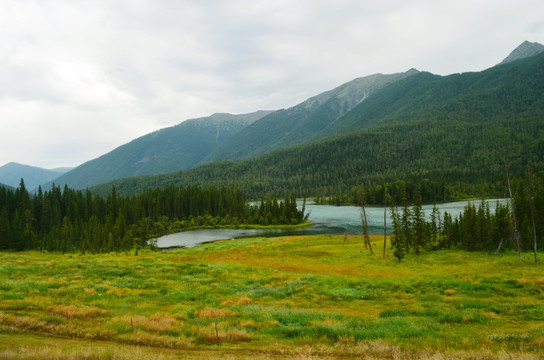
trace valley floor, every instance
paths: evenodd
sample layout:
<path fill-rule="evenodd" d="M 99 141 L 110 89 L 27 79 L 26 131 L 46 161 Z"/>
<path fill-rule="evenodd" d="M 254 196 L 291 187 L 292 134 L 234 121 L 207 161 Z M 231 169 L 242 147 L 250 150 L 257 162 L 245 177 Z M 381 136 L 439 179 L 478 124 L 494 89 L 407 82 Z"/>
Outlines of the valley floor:
<path fill-rule="evenodd" d="M 382 260 L 383 238 L 373 236 L 374 256 L 366 249 L 360 237 L 324 236 L 261 238 L 223 241 L 175 251 L 101 255 L 53 254 L 34 252 L 0 253 L 0 359 L 139 359 L 280 358 L 449 359 L 544 358 L 544 275 L 541 264 L 535 264 L 528 252 L 522 264 L 513 252 L 494 257 L 461 251 L 428 252 L 418 256 L 410 254 L 400 263 L 388 252 Z"/>

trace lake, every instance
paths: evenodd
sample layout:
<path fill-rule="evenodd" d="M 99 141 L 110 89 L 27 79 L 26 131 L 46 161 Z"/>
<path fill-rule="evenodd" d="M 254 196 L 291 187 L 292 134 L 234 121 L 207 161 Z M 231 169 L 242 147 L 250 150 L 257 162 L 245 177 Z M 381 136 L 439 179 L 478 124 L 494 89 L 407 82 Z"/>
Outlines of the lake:
<path fill-rule="evenodd" d="M 191 247 L 210 242 L 229 239 L 255 237 L 268 237 L 298 235 L 333 234 L 346 234 L 355 235 L 362 234 L 361 219 L 361 208 L 354 206 L 307 205 L 306 210 L 310 213 L 309 220 L 314 224 L 309 227 L 285 230 L 281 229 L 201 229 L 182 232 L 166 235 L 156 239 L 157 248 Z M 384 207 L 366 207 L 366 211 L 370 234 L 383 234 Z M 454 218 L 460 214 L 469 201 L 436 204 L 442 218 L 446 211 Z M 492 212 L 498 200 L 502 204 L 506 203 L 507 199 L 492 199 L 488 201 Z M 433 205 L 424 205 L 423 209 L 429 221 Z M 388 208 L 387 215 L 387 228 L 388 234 L 392 229 L 392 222 Z M 478 206 L 480 201 L 474 202 Z"/>

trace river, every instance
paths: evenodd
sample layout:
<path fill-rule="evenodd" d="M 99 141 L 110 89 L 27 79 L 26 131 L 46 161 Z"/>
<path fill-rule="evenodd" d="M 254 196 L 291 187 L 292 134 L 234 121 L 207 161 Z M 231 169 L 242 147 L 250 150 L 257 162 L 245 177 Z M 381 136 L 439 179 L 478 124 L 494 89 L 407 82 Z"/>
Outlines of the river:
<path fill-rule="evenodd" d="M 306 211 L 310 213 L 309 220 L 314 224 L 309 227 L 285 230 L 281 229 L 201 229 L 182 232 L 166 235 L 156 239 L 156 247 L 161 248 L 191 247 L 210 242 L 229 239 L 255 237 L 271 237 L 289 235 L 339 234 L 348 234 L 353 235 L 362 233 L 361 220 L 361 207 L 351 206 L 306 205 Z M 383 234 L 384 222 L 384 207 L 366 207 L 366 213 L 368 221 L 370 234 Z M 440 204 L 436 204 L 442 218 L 446 211 L 453 217 L 458 216 L 469 202 L 463 201 Z M 492 212 L 495 208 L 497 201 L 503 204 L 507 203 L 507 199 L 492 199 L 488 201 Z M 424 205 L 423 209 L 429 221 L 433 205 Z M 387 226 L 388 234 L 392 229 L 392 222 L 389 211 L 387 211 Z M 477 207 L 481 201 L 475 201 Z"/>

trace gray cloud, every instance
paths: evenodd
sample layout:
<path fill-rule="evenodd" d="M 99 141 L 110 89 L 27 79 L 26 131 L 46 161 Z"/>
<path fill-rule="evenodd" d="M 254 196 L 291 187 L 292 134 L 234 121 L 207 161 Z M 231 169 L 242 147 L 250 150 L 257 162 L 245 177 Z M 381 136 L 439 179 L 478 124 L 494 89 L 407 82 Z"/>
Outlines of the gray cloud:
<path fill-rule="evenodd" d="M 47 167 L 80 164 L 148 132 L 192 118 L 219 112 L 237 113 L 288 107 L 359 76 L 404 71 L 412 67 L 443 75 L 458 72 L 482 70 L 499 62 L 524 40 L 544 42 L 544 29 L 540 14 L 544 13 L 544 2 L 533 0 L 497 2 L 492 0 L 420 1 L 378 1 L 345 0 L 333 2 L 321 0 L 231 1 L 120 1 L 53 1 L 7 0 L 0 5 L 0 119 L 3 130 L 0 136 L 0 164 L 12 161 Z"/>

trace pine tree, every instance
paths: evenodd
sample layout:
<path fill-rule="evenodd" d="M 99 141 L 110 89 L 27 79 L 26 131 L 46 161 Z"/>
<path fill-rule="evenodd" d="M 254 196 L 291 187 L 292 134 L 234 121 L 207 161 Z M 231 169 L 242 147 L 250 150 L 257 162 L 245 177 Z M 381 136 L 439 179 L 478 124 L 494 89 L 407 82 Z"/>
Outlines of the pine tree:
<path fill-rule="evenodd" d="M 7 206 L 3 206 L 1 210 L 0 211 L 0 250 L 4 250 L 8 248 L 10 239 L 11 237 L 11 230 L 10 221 L 7 209 Z"/>

